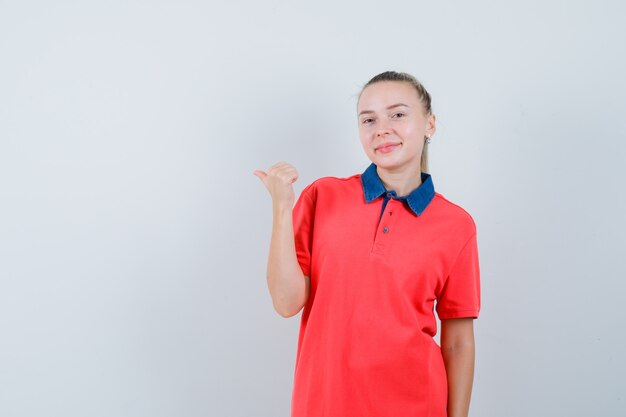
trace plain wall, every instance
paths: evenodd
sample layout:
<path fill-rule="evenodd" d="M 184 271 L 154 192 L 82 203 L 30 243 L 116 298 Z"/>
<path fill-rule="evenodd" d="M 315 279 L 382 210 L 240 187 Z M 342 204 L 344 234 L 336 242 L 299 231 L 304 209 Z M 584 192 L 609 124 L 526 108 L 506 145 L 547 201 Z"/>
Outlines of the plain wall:
<path fill-rule="evenodd" d="M 476 365 L 470 416 L 623 416 L 626 367 L 623 300 L 626 294 L 624 173 L 618 167 L 626 160 L 625 4 L 619 1 L 431 2 L 399 1 L 265 1 L 235 2 L 187 1 L 82 2 L 0 1 L 0 415 L 9 417 L 202 416 L 289 416 L 300 315 L 285 320 L 274 311 L 265 278 L 272 218 L 270 194 L 252 172 L 285 160 L 300 171 L 295 193 L 318 177 L 360 174 L 369 163 L 359 142 L 355 106 L 360 87 L 375 74 L 389 69 L 413 73 L 431 93 L 438 126 L 430 146 L 431 172 L 436 190 L 471 213 L 477 224 L 481 267 L 482 310 L 475 323 Z"/>

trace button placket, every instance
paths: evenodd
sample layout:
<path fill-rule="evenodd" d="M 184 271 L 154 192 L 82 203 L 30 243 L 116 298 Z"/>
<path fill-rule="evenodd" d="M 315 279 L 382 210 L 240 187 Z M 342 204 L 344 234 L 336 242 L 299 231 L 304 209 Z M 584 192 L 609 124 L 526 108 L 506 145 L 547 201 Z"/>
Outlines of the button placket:
<path fill-rule="evenodd" d="M 380 220 L 372 248 L 372 252 L 377 253 L 385 253 L 389 245 L 389 240 L 392 237 L 397 217 L 397 215 L 393 215 L 396 210 L 396 204 L 401 204 L 401 202 L 391 198 L 387 203 L 383 214 Z"/>

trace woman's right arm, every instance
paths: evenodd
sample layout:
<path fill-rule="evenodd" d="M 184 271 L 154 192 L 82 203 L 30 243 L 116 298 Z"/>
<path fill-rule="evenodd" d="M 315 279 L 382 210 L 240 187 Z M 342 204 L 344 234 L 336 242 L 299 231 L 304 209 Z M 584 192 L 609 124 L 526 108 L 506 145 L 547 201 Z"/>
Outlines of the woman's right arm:
<path fill-rule="evenodd" d="M 273 216 L 273 224 L 267 268 L 267 282 L 275 310 L 283 317 L 290 317 L 297 314 L 305 304 L 309 295 L 310 279 L 304 275 L 297 259 L 293 226 L 293 209 L 295 197 L 292 184 L 298 179 L 298 172 L 293 166 L 285 162 L 279 162 L 268 169 L 267 173 L 257 169 L 253 173 L 261 179 L 272 196 Z"/>
<path fill-rule="evenodd" d="M 297 259 L 294 238 L 292 214 L 292 207 L 273 207 L 273 223 L 267 270 L 267 281 L 275 309 L 282 317 L 290 317 L 297 314 L 307 301 L 310 285 L 310 278 L 304 275 Z"/>

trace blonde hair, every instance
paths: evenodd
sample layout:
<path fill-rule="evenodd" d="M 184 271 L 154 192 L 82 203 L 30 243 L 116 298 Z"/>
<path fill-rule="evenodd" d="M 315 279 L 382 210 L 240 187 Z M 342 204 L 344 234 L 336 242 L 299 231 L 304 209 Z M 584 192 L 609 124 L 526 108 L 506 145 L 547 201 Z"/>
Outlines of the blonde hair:
<path fill-rule="evenodd" d="M 430 95 L 422 84 L 412 75 L 406 72 L 386 71 L 371 78 L 362 88 L 358 96 L 359 100 L 364 89 L 369 86 L 375 83 L 385 81 L 389 81 L 406 82 L 413 86 L 417 92 L 424 109 L 425 115 L 432 115 L 431 100 Z M 425 139 L 420 163 L 422 172 L 428 173 L 428 143 Z"/>

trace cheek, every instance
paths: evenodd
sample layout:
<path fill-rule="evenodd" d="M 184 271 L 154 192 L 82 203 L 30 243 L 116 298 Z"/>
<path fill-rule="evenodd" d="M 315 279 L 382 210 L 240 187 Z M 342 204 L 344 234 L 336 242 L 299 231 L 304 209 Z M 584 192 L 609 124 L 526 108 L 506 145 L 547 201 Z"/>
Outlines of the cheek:
<path fill-rule="evenodd" d="M 418 131 L 419 130 L 418 127 L 412 124 L 407 124 L 402 127 L 402 130 L 406 136 L 411 136 L 415 135 Z"/>
<path fill-rule="evenodd" d="M 359 137 L 362 144 L 365 145 L 369 142 L 369 136 L 365 130 L 361 129 L 359 131 Z"/>
<path fill-rule="evenodd" d="M 360 138 L 360 142 L 363 147 L 366 148 L 368 147 L 368 142 L 362 135 Z"/>

